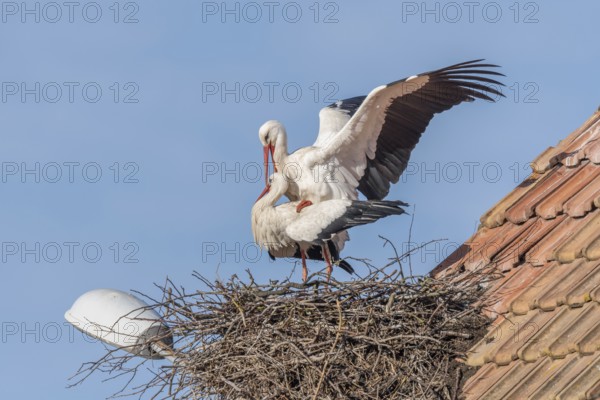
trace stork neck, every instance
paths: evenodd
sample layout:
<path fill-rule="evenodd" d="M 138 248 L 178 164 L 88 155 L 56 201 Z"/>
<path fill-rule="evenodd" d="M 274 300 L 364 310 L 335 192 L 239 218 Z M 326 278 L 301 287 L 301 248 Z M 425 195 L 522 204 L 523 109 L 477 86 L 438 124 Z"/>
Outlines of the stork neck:
<path fill-rule="evenodd" d="M 287 139 L 287 135 L 284 129 L 281 129 L 278 134 L 273 156 L 274 162 L 280 164 L 284 162 L 285 158 L 287 158 L 288 154 Z"/>
<path fill-rule="evenodd" d="M 270 208 L 274 208 L 275 204 L 283 195 L 285 191 L 283 187 L 277 187 L 276 185 L 272 185 L 270 190 L 260 199 L 256 202 L 253 208 L 260 209 Z"/>

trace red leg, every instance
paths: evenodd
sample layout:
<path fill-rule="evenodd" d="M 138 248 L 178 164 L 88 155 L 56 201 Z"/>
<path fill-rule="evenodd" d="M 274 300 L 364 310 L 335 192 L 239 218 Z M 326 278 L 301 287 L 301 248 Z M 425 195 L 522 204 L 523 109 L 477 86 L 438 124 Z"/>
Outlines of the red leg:
<path fill-rule="evenodd" d="M 303 282 L 305 283 L 307 282 L 308 272 L 306 262 L 306 255 L 304 251 L 305 250 L 300 250 L 302 262 L 302 274 Z"/>
<path fill-rule="evenodd" d="M 301 213 L 299 212 L 304 208 L 309 206 L 313 204 L 311 201 L 307 200 L 303 200 L 297 205 L 296 209 L 297 213 Z"/>
<path fill-rule="evenodd" d="M 333 269 L 330 256 L 329 251 L 326 244 L 322 246 L 322 251 L 327 267 L 327 282 L 329 283 L 331 275 Z"/>

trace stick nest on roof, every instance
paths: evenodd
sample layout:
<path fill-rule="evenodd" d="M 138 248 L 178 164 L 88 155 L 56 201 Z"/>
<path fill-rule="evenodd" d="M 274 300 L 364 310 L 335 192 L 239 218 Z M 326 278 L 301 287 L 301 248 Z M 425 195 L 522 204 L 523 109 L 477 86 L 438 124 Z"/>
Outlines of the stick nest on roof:
<path fill-rule="evenodd" d="M 469 368 L 460 362 L 468 348 L 482 336 L 489 322 L 474 306 L 482 292 L 475 279 L 465 280 L 462 284 L 436 280 L 428 277 L 405 278 L 397 265 L 371 271 L 366 277 L 348 282 L 333 281 L 327 286 L 321 279 L 299 284 L 288 281 L 259 284 L 250 276 L 246 282 L 234 276 L 227 282 L 213 283 L 196 274 L 207 289 L 190 293 L 168 281 L 161 288 L 165 296 L 155 306 L 175 335 L 176 360 L 173 366 L 150 367 L 155 373 L 153 381 L 131 388 L 130 392 L 147 398 L 210 399 L 453 399 L 458 398 L 464 374 Z M 120 374 L 135 373 L 145 361 L 127 369 L 126 364 L 140 359 L 133 356 L 111 353 L 85 370 L 99 369 Z"/>

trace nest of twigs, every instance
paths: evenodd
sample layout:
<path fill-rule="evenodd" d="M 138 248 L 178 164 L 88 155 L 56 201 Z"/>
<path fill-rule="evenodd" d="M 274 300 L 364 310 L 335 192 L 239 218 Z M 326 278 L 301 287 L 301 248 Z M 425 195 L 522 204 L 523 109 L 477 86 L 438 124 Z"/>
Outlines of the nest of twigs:
<path fill-rule="evenodd" d="M 474 306 L 482 292 L 475 280 L 464 280 L 462 284 L 441 281 L 426 277 L 405 279 L 401 270 L 389 266 L 382 270 L 372 270 L 366 277 L 348 282 L 331 281 L 328 285 L 318 278 L 301 285 L 288 281 L 259 284 L 250 276 L 246 281 L 233 276 L 229 281 L 213 283 L 196 274 L 206 289 L 190 293 L 168 281 L 161 287 L 165 295 L 155 306 L 176 337 L 174 363 L 161 368 L 153 367 L 155 373 L 153 381 L 132 388 L 131 392 L 151 398 L 214 399 L 456 399 L 468 368 L 460 361 L 469 347 L 482 336 L 489 321 Z M 124 367 L 134 356 L 111 352 L 105 358 L 84 370 L 104 369 L 114 373 L 135 372 L 144 361 L 128 370 Z"/>

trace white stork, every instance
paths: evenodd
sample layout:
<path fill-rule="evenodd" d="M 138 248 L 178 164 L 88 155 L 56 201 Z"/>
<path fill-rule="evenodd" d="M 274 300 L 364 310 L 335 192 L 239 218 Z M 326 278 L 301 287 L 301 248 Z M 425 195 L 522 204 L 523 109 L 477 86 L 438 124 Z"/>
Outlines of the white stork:
<path fill-rule="evenodd" d="M 476 60 L 413 76 L 375 88 L 367 95 L 340 101 L 322 109 L 319 114 L 320 126 L 317 138 L 313 145 L 288 154 L 286 129 L 279 121 L 268 121 L 259 129 L 259 137 L 263 146 L 265 165 L 265 178 L 268 178 L 269 152 L 274 162 L 274 169 L 285 174 L 290 184 L 285 194 L 291 201 L 298 201 L 297 212 L 308 205 L 331 199 L 358 199 L 358 190 L 370 200 L 381 200 L 388 194 L 391 183 L 396 183 L 407 165 L 410 155 L 433 116 L 465 101 L 472 101 L 477 98 L 495 101 L 491 96 L 503 96 L 500 90 L 501 83 L 488 77 L 505 75 L 488 69 L 499 66 Z"/>
<path fill-rule="evenodd" d="M 271 257 L 286 257 L 293 256 L 298 250 L 302 258 L 303 280 L 307 280 L 306 254 L 318 247 L 322 250 L 317 259 L 321 256 L 326 261 L 328 281 L 332 271 L 332 264 L 331 241 L 336 234 L 355 226 L 371 223 L 390 215 L 398 215 L 404 213 L 402 207 L 407 205 L 401 201 L 363 201 L 343 199 L 326 200 L 305 209 L 298 213 L 296 209 L 299 202 L 290 202 L 275 206 L 276 202 L 285 194 L 289 186 L 287 178 L 281 173 L 275 173 L 270 178 L 266 187 L 252 209 L 252 229 L 255 242 L 268 250 Z M 341 267 L 347 270 L 346 266 L 352 268 L 347 264 L 340 263 Z"/>

